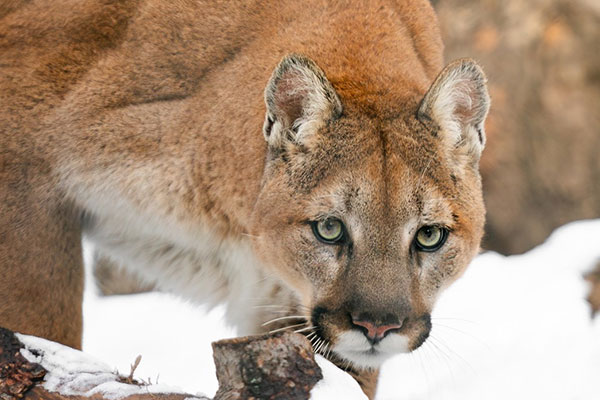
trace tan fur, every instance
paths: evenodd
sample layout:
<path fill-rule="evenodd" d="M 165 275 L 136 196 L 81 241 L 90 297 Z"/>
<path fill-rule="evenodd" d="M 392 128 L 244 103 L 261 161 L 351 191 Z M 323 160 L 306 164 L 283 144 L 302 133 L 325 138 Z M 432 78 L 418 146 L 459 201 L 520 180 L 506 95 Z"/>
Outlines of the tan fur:
<path fill-rule="evenodd" d="M 80 347 L 82 282 L 80 234 L 83 230 L 98 247 L 121 264 L 130 264 L 160 288 L 177 291 L 199 301 L 229 301 L 231 317 L 245 334 L 273 329 L 263 322 L 281 315 L 257 307 L 284 306 L 318 325 L 316 348 L 360 376 L 361 385 L 373 398 L 377 373 L 365 368 L 379 362 L 349 360 L 337 349 L 342 334 L 363 335 L 351 324 L 351 314 L 389 312 L 393 318 L 407 318 L 401 332 L 387 340 L 386 358 L 403 345 L 406 351 L 418 347 L 430 331 L 429 313 L 440 290 L 458 277 L 478 250 L 485 219 L 477 164 L 484 141 L 482 126 L 488 106 L 484 75 L 473 62 L 465 59 L 449 66 L 427 92 L 442 67 L 442 47 L 435 17 L 427 1 L 300 2 L 104 1 L 59 1 L 0 4 L 0 200 L 3 208 L 0 217 L 0 325 L 26 333 L 39 335 L 76 347 Z M 351 246 L 326 245 L 317 241 L 307 222 L 330 216 L 341 218 L 350 232 Z M 418 227 L 429 224 L 448 226 L 451 231 L 446 244 L 436 253 L 416 252 L 412 243 Z"/>

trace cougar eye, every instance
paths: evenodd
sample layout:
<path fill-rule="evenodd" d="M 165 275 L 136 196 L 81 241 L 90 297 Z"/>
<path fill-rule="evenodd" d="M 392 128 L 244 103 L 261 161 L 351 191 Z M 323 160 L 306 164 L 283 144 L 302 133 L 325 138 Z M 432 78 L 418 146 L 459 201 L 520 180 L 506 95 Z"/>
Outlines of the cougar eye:
<path fill-rule="evenodd" d="M 327 219 L 313 222 L 312 225 L 313 232 L 319 241 L 329 244 L 334 244 L 340 242 L 344 237 L 345 229 L 343 223 L 339 219 L 333 218 L 329 218 Z"/>
<path fill-rule="evenodd" d="M 428 252 L 432 252 L 437 250 L 443 245 L 446 240 L 448 232 L 446 228 L 435 226 L 422 226 L 418 231 L 415 237 L 415 244 L 418 250 Z"/>

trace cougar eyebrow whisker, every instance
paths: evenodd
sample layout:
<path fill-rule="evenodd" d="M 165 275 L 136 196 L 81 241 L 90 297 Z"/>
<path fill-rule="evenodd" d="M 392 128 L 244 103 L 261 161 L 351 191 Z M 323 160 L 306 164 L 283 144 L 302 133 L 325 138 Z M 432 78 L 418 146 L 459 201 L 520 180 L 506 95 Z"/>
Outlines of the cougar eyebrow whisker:
<path fill-rule="evenodd" d="M 433 157 L 430 157 L 428 162 L 427 164 L 423 170 L 419 178 L 419 180 L 417 184 L 415 192 L 419 192 L 420 188 L 421 188 L 422 180 L 428 169 L 430 165 L 433 160 Z"/>

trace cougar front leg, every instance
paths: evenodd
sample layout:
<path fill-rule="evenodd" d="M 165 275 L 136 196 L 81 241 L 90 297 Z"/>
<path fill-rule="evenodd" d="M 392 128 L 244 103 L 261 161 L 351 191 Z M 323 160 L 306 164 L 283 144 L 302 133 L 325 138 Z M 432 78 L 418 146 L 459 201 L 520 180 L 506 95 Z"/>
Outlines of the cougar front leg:
<path fill-rule="evenodd" d="M 79 220 L 69 207 L 59 200 L 59 196 L 52 197 L 43 188 L 47 183 L 44 178 L 37 176 L 20 165 L 0 171 L 0 326 L 19 332 L 43 337 L 76 348 L 81 348 L 82 322 L 83 266 Z"/>
<path fill-rule="evenodd" d="M 379 375 L 379 369 L 361 369 L 351 365 L 349 365 L 347 361 L 341 359 L 333 353 L 328 354 L 329 361 L 348 373 L 357 381 L 363 391 L 370 400 L 373 400 L 375 397 Z"/>
<path fill-rule="evenodd" d="M 349 370 L 348 372 L 359 384 L 361 388 L 370 400 L 373 400 L 375 397 L 377 386 L 379 374 L 379 369 L 366 369 L 364 370 Z"/>
<path fill-rule="evenodd" d="M 114 295 L 131 294 L 151 291 L 155 289 L 154 285 L 143 282 L 141 278 L 131 271 L 126 269 L 118 263 L 96 249 L 94 253 L 92 270 L 95 281 L 100 293 L 105 296 Z"/>

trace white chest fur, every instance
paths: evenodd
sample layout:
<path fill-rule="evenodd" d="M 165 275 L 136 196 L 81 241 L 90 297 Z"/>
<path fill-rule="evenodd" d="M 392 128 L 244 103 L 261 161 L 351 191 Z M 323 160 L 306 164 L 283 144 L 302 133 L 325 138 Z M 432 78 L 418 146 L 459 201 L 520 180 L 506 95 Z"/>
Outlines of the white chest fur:
<path fill-rule="evenodd" d="M 282 306 L 292 305 L 294 296 L 290 294 L 281 298 L 282 291 L 287 292 L 281 285 L 279 281 L 266 273 L 254 255 L 247 240 L 222 239 L 208 230 L 190 232 L 149 219 L 136 218 L 133 214 L 113 216 L 94 217 L 85 232 L 87 238 L 95 245 L 96 249 L 162 290 L 172 292 L 191 300 L 213 306 L 224 301 L 227 305 L 227 320 L 238 328 L 240 334 L 252 334 L 261 332 L 263 322 L 270 318 L 267 307 L 261 307 L 275 303 Z M 270 298 L 272 293 L 278 293 L 277 299 Z"/>

